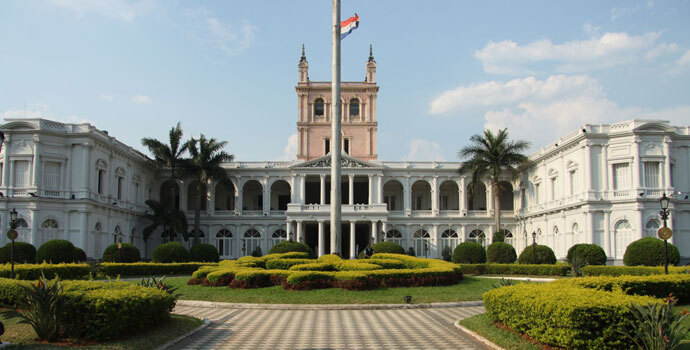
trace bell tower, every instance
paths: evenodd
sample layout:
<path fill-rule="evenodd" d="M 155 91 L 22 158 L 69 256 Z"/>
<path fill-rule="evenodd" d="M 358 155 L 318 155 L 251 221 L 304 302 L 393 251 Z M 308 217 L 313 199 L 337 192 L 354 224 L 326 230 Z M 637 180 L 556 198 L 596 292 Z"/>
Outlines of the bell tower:
<path fill-rule="evenodd" d="M 377 159 L 377 130 L 376 101 L 379 88 L 375 81 L 376 65 L 373 55 L 373 49 L 370 45 L 369 57 L 366 66 L 366 76 L 363 82 L 345 81 L 341 83 L 341 138 L 342 153 L 367 161 Z M 298 139 L 298 151 L 297 158 L 306 161 L 327 155 L 330 151 L 331 123 L 333 116 L 331 116 L 331 81 L 310 81 L 308 74 L 308 64 L 303 46 L 302 55 L 298 64 L 299 78 L 296 88 L 298 100 L 298 119 L 297 123 Z"/>

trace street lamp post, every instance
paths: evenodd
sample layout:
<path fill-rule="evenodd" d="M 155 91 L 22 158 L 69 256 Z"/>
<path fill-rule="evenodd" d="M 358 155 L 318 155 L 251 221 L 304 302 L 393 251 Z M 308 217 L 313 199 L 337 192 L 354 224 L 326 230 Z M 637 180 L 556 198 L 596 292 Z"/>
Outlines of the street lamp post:
<path fill-rule="evenodd" d="M 7 233 L 7 237 L 11 240 L 11 253 L 10 257 L 11 267 L 11 279 L 14 279 L 14 242 L 18 235 L 16 229 L 17 221 L 17 217 L 18 213 L 14 207 L 10 214 L 10 229 Z"/>
<path fill-rule="evenodd" d="M 122 240 L 123 235 L 120 231 L 116 236 L 117 240 L 117 245 L 118 253 L 117 262 L 119 263 L 121 262 L 121 258 Z"/>
<path fill-rule="evenodd" d="M 658 232 L 658 237 L 664 240 L 664 246 L 665 268 L 665 274 L 668 274 L 668 239 L 672 237 L 672 230 L 667 227 L 667 221 L 669 214 L 668 208 L 669 204 L 669 199 L 664 192 L 660 199 L 660 203 L 661 207 L 660 215 L 663 221 L 663 227 Z"/>
<path fill-rule="evenodd" d="M 533 231 L 532 235 L 533 239 L 533 245 L 532 243 L 533 249 L 533 256 L 532 260 L 533 264 L 536 264 L 536 245 L 537 247 L 536 240 L 536 232 Z"/>

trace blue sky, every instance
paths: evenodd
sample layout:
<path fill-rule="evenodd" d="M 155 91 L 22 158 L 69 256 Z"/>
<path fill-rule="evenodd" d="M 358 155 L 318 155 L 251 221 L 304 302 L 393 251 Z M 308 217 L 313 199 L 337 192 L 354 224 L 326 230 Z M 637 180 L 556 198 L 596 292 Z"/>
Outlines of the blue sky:
<path fill-rule="evenodd" d="M 636 118 L 659 118 L 690 126 L 690 1 L 473 1 L 342 1 L 343 20 L 357 11 L 361 26 L 342 42 L 342 80 L 363 80 L 369 44 L 374 44 L 378 84 L 379 158 L 383 160 L 457 160 L 456 154 L 470 136 L 487 128 L 508 128 L 512 136 L 533 142 L 533 148 L 544 146 L 585 123 L 606 123 Z M 228 141 L 227 150 L 241 160 L 273 160 L 294 158 L 297 111 L 295 89 L 301 44 L 305 43 L 311 80 L 330 80 L 330 1 L 207 1 L 47 0 L 43 1 L 2 1 L 0 14 L 0 117 L 40 117 L 71 122 L 87 121 L 139 150 L 141 137 L 165 138 L 170 127 L 180 120 L 187 136 L 203 134 Z"/>

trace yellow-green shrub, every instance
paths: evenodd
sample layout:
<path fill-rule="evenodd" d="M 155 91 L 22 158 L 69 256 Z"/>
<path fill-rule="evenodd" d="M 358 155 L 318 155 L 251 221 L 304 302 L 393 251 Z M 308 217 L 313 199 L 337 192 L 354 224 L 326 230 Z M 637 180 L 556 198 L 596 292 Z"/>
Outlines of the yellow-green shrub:
<path fill-rule="evenodd" d="M 379 259 L 372 258 L 364 260 L 366 263 L 379 265 L 380 266 L 384 269 L 404 269 L 405 265 L 402 261 L 394 259 Z"/>
<path fill-rule="evenodd" d="M 383 268 L 380 265 L 376 264 L 362 262 L 354 260 L 356 261 L 344 261 L 336 266 L 336 270 L 341 271 L 359 271 L 378 270 Z"/>
<path fill-rule="evenodd" d="M 488 315 L 495 321 L 500 321 L 517 332 L 526 334 L 545 344 L 571 349 L 609 349 L 632 348 L 633 344 L 628 344 L 618 332 L 621 328 L 630 330 L 625 320 L 631 316 L 628 306 L 634 304 L 661 303 L 659 299 L 643 296 L 632 296 L 619 292 L 607 292 L 594 289 L 579 287 L 565 288 L 555 282 L 545 284 L 522 284 L 494 289 L 483 294 L 484 306 Z"/>
<path fill-rule="evenodd" d="M 338 263 L 342 262 L 343 260 L 342 258 L 336 255 L 332 254 L 326 254 L 328 255 L 324 255 L 318 258 L 318 262 L 329 263 L 337 264 Z"/>
<path fill-rule="evenodd" d="M 484 264 L 460 264 L 465 274 L 477 274 L 518 275 L 552 276 L 565 276 L 571 269 L 569 265 L 565 264 L 543 264 L 539 265 L 519 264 L 503 264 L 488 263 Z"/>
<path fill-rule="evenodd" d="M 41 277 L 42 272 L 46 278 L 51 279 L 57 275 L 62 279 L 75 279 L 87 277 L 90 273 L 90 268 L 88 264 L 66 263 L 56 264 L 43 263 L 39 264 L 15 264 L 15 277 L 19 279 L 28 280 L 35 280 Z M 4 264 L 0 266 L 0 277 L 9 278 L 11 273 L 11 264 Z"/>
<path fill-rule="evenodd" d="M 305 252 L 289 252 L 285 253 L 268 254 L 261 257 L 245 256 L 240 258 L 235 261 L 238 266 L 251 267 L 255 267 L 266 268 L 266 262 L 270 260 L 277 259 L 309 259 L 309 254 Z"/>
<path fill-rule="evenodd" d="M 687 303 L 690 299 L 690 274 L 670 274 L 668 275 L 636 276 L 621 276 L 617 277 L 603 276 L 586 277 L 573 279 L 565 279 L 554 282 L 567 288 L 577 286 L 607 291 L 621 290 L 627 294 L 632 295 L 642 295 L 660 298 L 668 297 L 671 293 L 682 303 Z"/>
<path fill-rule="evenodd" d="M 266 269 L 272 269 L 287 270 L 291 267 L 295 265 L 313 263 L 317 260 L 311 259 L 284 259 L 273 259 L 266 262 Z"/>
<path fill-rule="evenodd" d="M 335 273 L 331 272 L 315 271 L 296 271 L 291 274 L 287 277 L 286 282 L 291 285 L 299 285 L 304 284 L 310 282 L 324 282 L 333 281 L 335 278 Z"/>
<path fill-rule="evenodd" d="M 113 277 L 118 276 L 143 276 L 166 275 L 187 275 L 191 274 L 195 271 L 204 266 L 217 266 L 218 263 L 191 262 L 177 263 L 146 263 L 140 262 L 138 263 L 100 263 L 99 268 L 103 274 Z"/>
<path fill-rule="evenodd" d="M 333 263 L 325 262 L 318 262 L 316 263 L 299 264 L 291 267 L 290 268 L 291 271 L 335 271 L 337 265 Z"/>
<path fill-rule="evenodd" d="M 214 266 L 210 265 L 208 266 L 202 266 L 198 269 L 192 273 L 192 277 L 198 279 L 205 278 L 209 273 L 225 268 L 222 266 Z"/>
<path fill-rule="evenodd" d="M 591 266 L 586 266 L 581 269 L 582 274 L 586 276 L 610 276 L 633 275 L 643 276 L 644 275 L 651 275 L 664 274 L 664 266 L 597 266 L 589 265 Z M 684 267 L 668 266 L 669 273 L 690 273 L 690 268 Z"/>

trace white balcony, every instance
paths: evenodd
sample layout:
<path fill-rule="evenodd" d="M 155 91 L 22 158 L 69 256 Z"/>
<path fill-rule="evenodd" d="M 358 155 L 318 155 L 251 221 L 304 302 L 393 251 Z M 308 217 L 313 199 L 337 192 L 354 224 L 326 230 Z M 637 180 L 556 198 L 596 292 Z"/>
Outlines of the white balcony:
<path fill-rule="evenodd" d="M 341 208 L 341 212 L 343 215 L 350 214 L 369 214 L 388 215 L 387 206 L 384 202 L 383 204 L 356 204 L 352 205 L 348 204 L 343 204 Z M 290 215 L 305 214 L 324 214 L 330 212 L 331 204 L 297 204 L 289 203 L 286 214 Z"/>

